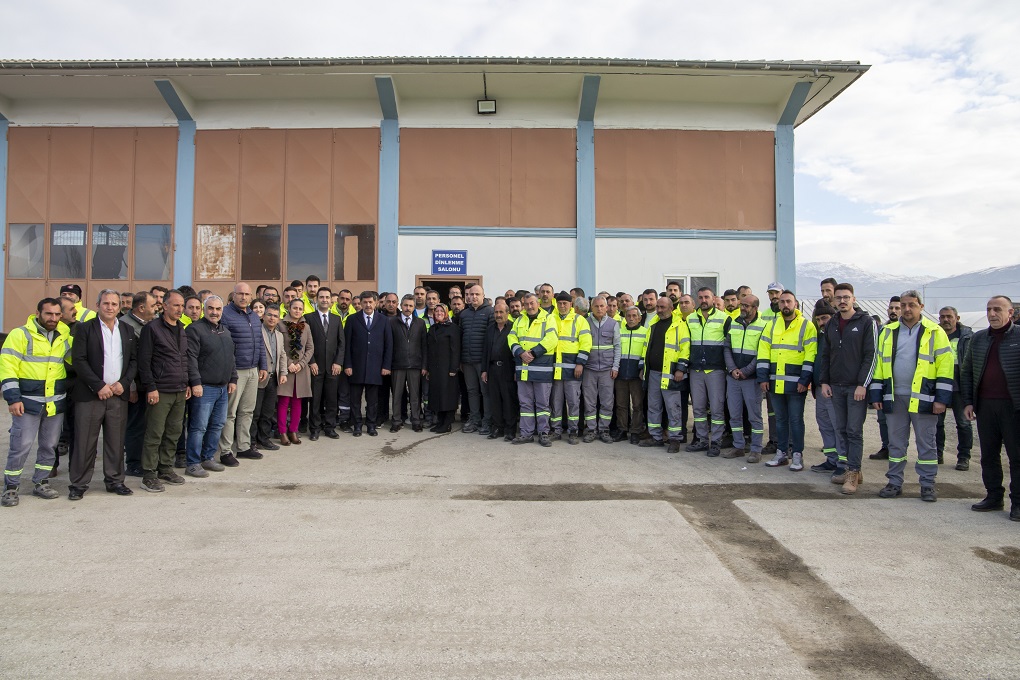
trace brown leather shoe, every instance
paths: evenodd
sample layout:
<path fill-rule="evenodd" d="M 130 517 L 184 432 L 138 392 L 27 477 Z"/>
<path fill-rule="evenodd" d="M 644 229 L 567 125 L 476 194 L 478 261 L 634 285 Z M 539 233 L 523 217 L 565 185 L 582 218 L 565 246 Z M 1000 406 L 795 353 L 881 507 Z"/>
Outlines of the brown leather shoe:
<path fill-rule="evenodd" d="M 856 493 L 859 485 L 863 483 L 863 477 L 861 471 L 857 470 L 847 470 L 846 474 L 846 478 L 842 486 L 841 493 L 848 495 L 852 495 Z"/>
<path fill-rule="evenodd" d="M 297 432 L 290 432 L 288 434 L 291 443 L 297 445 L 302 443 L 299 437 Z"/>

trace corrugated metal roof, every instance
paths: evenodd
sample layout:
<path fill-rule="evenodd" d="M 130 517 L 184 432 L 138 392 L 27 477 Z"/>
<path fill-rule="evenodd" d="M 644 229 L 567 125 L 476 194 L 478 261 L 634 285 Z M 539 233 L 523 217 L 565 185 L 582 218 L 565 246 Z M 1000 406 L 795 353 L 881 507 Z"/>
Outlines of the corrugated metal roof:
<path fill-rule="evenodd" d="M 662 60 L 618 58 L 530 57 L 432 57 L 299 57 L 190 59 L 36 60 L 0 60 L 0 69 L 79 70 L 197 68 L 240 68 L 353 66 L 466 65 L 612 67 L 682 69 L 757 70 L 864 72 L 871 68 L 857 61 L 797 60 Z"/>

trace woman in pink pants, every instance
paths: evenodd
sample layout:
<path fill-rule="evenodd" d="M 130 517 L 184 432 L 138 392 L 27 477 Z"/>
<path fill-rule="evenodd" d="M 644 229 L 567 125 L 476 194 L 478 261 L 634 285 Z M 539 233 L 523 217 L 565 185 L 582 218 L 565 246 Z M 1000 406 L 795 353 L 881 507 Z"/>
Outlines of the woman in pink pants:
<path fill-rule="evenodd" d="M 297 433 L 301 414 L 302 404 L 301 399 L 311 397 L 312 393 L 308 363 L 313 353 L 313 345 L 311 333 L 304 318 L 304 303 L 300 298 L 290 302 L 287 316 L 283 321 L 283 330 L 288 356 L 287 361 L 289 378 L 286 384 L 281 387 L 278 393 L 277 414 L 281 446 L 302 443 Z"/>

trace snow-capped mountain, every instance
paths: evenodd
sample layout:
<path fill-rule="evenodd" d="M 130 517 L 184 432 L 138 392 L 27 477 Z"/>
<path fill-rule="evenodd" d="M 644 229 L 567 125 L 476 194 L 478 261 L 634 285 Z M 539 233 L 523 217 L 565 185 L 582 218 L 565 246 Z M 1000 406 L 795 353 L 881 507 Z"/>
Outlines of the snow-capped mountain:
<path fill-rule="evenodd" d="M 798 265 L 796 290 L 799 295 L 806 297 L 817 297 L 820 281 L 831 276 L 840 282 L 848 282 L 853 285 L 857 296 L 863 298 L 875 298 L 890 297 L 911 288 L 921 289 L 925 285 L 937 279 L 933 276 L 909 276 L 871 272 L 854 265 L 836 262 L 811 262 Z"/>

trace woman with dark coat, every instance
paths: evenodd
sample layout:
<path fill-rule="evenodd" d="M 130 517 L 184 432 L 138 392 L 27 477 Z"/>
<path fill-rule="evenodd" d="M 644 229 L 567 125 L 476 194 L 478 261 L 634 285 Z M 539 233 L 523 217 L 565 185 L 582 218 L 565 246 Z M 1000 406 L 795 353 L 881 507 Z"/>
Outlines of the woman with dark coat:
<path fill-rule="evenodd" d="M 429 405 L 431 410 L 437 414 L 437 423 L 429 431 L 440 433 L 450 433 L 454 415 L 459 402 L 459 385 L 457 375 L 460 363 L 461 347 L 460 328 L 451 323 L 446 305 L 438 304 L 434 309 L 434 323 L 429 331 L 427 339 L 427 379 L 429 383 Z"/>

